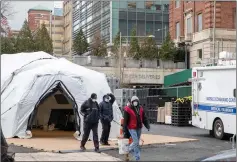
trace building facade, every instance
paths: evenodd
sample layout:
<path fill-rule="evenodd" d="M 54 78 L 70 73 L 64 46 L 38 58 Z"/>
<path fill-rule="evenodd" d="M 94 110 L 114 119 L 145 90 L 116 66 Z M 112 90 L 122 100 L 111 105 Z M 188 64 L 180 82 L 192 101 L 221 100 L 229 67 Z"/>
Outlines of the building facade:
<path fill-rule="evenodd" d="M 40 6 L 37 6 L 28 10 L 28 22 L 30 30 L 32 31 L 36 30 L 39 26 L 39 24 L 41 20 L 50 21 L 50 17 L 52 13 L 52 11 L 44 7 L 39 5 Z"/>
<path fill-rule="evenodd" d="M 11 30 L 10 35 L 12 37 L 13 37 L 17 38 L 18 34 L 19 36 L 20 30 Z"/>
<path fill-rule="evenodd" d="M 218 55 L 220 51 L 235 52 L 236 50 L 236 2 L 226 1 L 189 1 L 185 1 L 177 0 L 175 1 L 170 1 L 169 12 L 169 29 L 171 37 L 176 43 L 180 43 L 185 42 L 188 49 L 187 58 L 191 67 L 195 66 L 199 66 L 200 62 L 205 62 L 207 63 L 212 62 L 216 59 L 218 59 Z"/>
<path fill-rule="evenodd" d="M 67 56 L 71 58 L 72 50 L 72 22 L 73 24 L 72 19 L 72 0 L 68 0 L 63 2 L 63 9 L 64 25 L 64 31 L 63 35 L 64 33 L 63 48 L 63 52 L 62 54 Z"/>
<path fill-rule="evenodd" d="M 119 31 L 123 37 L 130 36 L 132 28 L 136 28 L 137 32 L 137 36 L 141 36 L 154 35 L 158 45 L 163 41 L 165 36 L 168 31 L 169 26 L 169 2 L 159 0 L 155 1 L 135 1 L 137 0 L 129 1 L 77 1 L 73 0 L 73 38 L 75 38 L 77 32 L 82 29 L 87 39 L 88 43 L 92 43 L 94 34 L 99 31 L 102 37 L 108 44 L 112 44 L 114 38 Z"/>
<path fill-rule="evenodd" d="M 46 20 L 40 20 L 39 25 L 45 24 L 46 28 L 48 31 L 52 40 L 53 46 L 53 54 L 56 56 L 61 56 L 63 52 L 63 48 L 64 32 L 64 21 L 63 16 L 54 16 L 53 14 L 51 23 L 50 25 L 50 21 Z"/>

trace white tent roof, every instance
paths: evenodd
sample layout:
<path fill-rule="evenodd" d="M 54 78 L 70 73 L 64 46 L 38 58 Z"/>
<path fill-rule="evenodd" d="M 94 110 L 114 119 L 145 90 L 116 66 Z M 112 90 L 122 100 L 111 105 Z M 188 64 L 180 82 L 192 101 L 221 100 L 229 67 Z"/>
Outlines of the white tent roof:
<path fill-rule="evenodd" d="M 111 92 L 104 74 L 83 67 L 70 62 L 63 58 L 59 59 L 52 56 L 44 52 L 36 52 L 32 53 L 6 54 L 1 55 L 1 106 L 1 113 L 2 129 L 6 139 L 15 136 L 24 137 L 29 116 L 42 95 L 54 82 L 58 80 L 62 81 L 75 99 L 79 109 L 83 102 L 90 97 L 91 93 L 96 93 L 98 97 L 98 102 L 102 101 L 103 95 Z M 113 107 L 114 113 L 114 118 L 115 122 L 112 123 L 111 138 L 116 138 L 118 134 L 120 125 L 118 124 L 122 116 L 116 102 Z M 82 123 L 81 125 L 81 131 L 83 134 Z M 99 125 L 99 135 L 101 130 Z M 83 120 L 82 116 L 80 120 Z"/>

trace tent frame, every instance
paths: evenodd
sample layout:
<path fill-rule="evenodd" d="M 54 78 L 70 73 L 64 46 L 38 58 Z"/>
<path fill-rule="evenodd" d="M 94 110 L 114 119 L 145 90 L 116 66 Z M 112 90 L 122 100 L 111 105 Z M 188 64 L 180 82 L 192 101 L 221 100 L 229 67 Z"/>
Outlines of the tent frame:
<path fill-rule="evenodd" d="M 34 109 L 29 117 L 27 125 L 27 127 L 26 131 L 32 130 L 32 128 L 33 122 L 37 114 L 39 107 L 40 103 L 44 102 L 47 98 L 54 94 L 58 91 L 60 91 L 67 99 L 73 106 L 72 107 L 75 117 L 75 128 L 79 133 L 79 137 L 81 133 L 80 129 L 81 127 L 81 121 L 80 116 L 78 112 L 78 106 L 75 99 L 63 82 L 60 80 L 56 80 L 41 96 L 35 105 Z"/>

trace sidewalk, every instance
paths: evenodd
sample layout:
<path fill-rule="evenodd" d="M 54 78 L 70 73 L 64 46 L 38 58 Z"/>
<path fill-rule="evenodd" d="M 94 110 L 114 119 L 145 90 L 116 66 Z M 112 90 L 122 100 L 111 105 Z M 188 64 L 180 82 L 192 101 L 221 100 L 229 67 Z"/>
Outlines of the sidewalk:
<path fill-rule="evenodd" d="M 43 152 L 40 152 L 36 153 L 16 153 L 15 157 L 15 161 L 121 161 L 121 160 L 110 156 L 104 153 L 85 152 L 75 153 L 71 153 L 63 154 L 55 153 Z"/>

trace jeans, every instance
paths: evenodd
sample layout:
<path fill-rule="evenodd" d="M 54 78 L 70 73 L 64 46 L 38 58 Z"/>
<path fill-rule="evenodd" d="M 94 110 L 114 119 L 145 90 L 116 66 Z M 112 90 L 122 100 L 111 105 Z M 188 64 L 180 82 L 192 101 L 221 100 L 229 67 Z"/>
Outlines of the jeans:
<path fill-rule="evenodd" d="M 140 160 L 140 150 L 139 143 L 141 135 L 141 129 L 129 129 L 129 132 L 131 136 L 133 141 L 130 145 L 129 148 L 129 152 L 132 153 L 136 161 Z"/>

